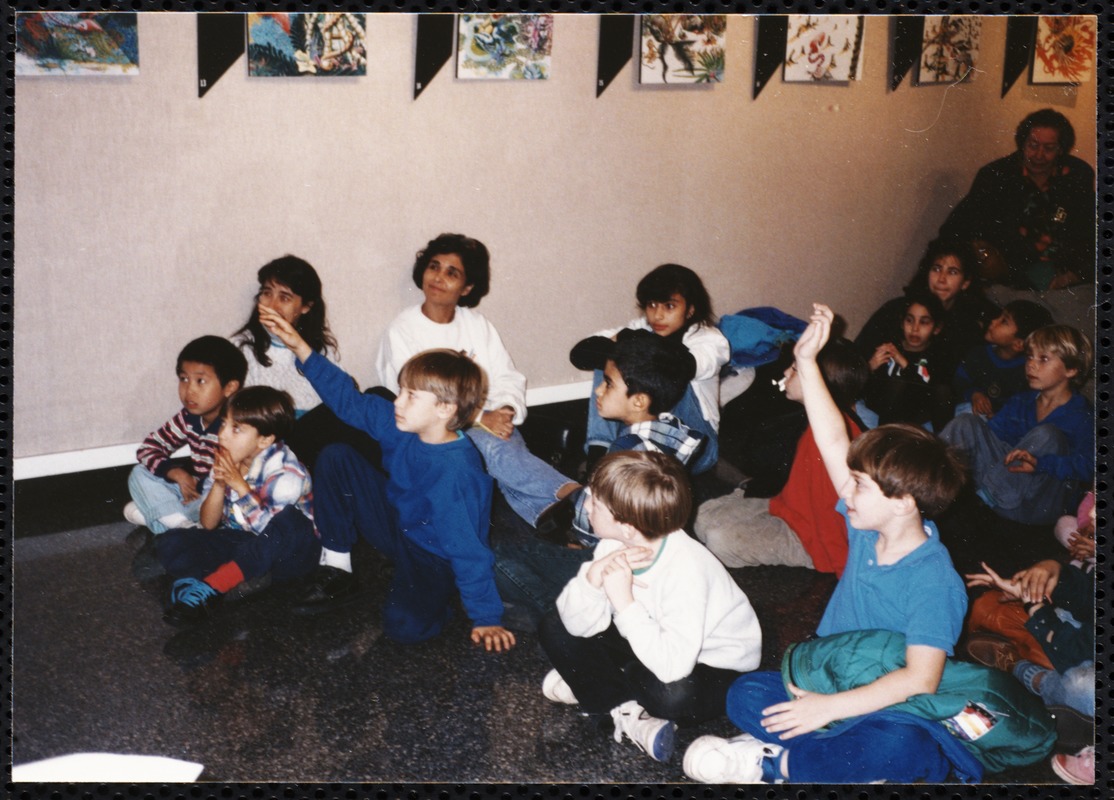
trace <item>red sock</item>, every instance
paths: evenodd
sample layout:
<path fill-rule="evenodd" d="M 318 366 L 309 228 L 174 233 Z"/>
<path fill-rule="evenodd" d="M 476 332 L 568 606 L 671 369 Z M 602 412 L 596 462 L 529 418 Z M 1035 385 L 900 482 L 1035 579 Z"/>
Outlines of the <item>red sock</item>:
<path fill-rule="evenodd" d="M 222 594 L 244 581 L 244 576 L 239 566 L 233 561 L 229 561 L 222 565 L 216 570 L 208 576 L 203 581 Z"/>

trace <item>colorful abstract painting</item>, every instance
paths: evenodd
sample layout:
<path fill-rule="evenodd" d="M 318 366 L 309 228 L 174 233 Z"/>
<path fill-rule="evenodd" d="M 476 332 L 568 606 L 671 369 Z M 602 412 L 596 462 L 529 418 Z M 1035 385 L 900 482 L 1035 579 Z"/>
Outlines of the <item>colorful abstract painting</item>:
<path fill-rule="evenodd" d="M 705 84 L 722 82 L 724 77 L 724 39 L 727 15 L 683 14 L 656 14 L 641 16 L 641 66 L 639 79 L 642 84 Z"/>
<path fill-rule="evenodd" d="M 16 16 L 16 48 L 15 57 L 16 75 L 136 75 L 139 69 L 137 14 L 130 12 L 108 13 L 84 12 L 18 12 Z"/>
<path fill-rule="evenodd" d="M 981 33 L 981 16 L 926 16 L 922 42 L 917 81 L 919 85 L 949 84 L 970 79 L 973 75 L 978 56 Z"/>
<path fill-rule="evenodd" d="M 459 14 L 458 19 L 458 41 L 456 74 L 457 78 L 528 80 L 548 79 L 550 71 L 554 19 L 552 14 Z"/>
<path fill-rule="evenodd" d="M 1031 78 L 1033 84 L 1078 84 L 1091 80 L 1094 70 L 1097 45 L 1097 18 L 1093 16 L 1041 16 L 1038 21 Z"/>
<path fill-rule="evenodd" d="M 859 16 L 831 15 L 789 15 L 783 79 L 788 82 L 843 82 L 860 79 L 862 72 L 863 17 Z"/>
<path fill-rule="evenodd" d="M 248 61 L 249 77 L 298 76 L 362 76 L 366 74 L 365 15 L 360 13 L 249 13 L 248 18 Z"/>

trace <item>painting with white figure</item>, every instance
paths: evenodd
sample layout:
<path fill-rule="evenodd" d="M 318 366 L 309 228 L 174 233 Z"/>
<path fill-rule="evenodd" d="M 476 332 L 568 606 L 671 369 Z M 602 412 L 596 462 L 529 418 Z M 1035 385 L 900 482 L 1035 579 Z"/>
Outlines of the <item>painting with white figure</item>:
<path fill-rule="evenodd" d="M 788 26 L 783 78 L 787 82 L 843 82 L 860 79 L 862 73 L 863 18 L 859 16 L 841 15 L 788 15 Z"/>

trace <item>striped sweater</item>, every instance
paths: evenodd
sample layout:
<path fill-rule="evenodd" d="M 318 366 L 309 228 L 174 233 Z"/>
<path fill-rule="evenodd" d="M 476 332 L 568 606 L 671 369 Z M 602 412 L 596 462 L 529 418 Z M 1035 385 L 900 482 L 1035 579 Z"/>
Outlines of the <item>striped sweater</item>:
<path fill-rule="evenodd" d="M 145 468 L 158 477 L 165 478 L 167 470 L 181 465 L 170 460 L 171 455 L 183 445 L 188 445 L 190 452 L 190 472 L 200 481 L 210 472 L 218 446 L 218 434 L 222 420 L 218 416 L 206 429 L 200 416 L 187 413 L 184 408 L 158 429 L 147 436 L 137 451 L 137 459 Z"/>

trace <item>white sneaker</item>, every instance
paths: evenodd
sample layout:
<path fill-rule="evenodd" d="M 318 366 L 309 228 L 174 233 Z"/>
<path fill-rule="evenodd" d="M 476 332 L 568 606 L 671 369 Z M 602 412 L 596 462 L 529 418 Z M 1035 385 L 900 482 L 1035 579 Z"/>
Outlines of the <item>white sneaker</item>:
<path fill-rule="evenodd" d="M 636 701 L 630 700 L 611 710 L 611 715 L 615 723 L 614 738 L 616 742 L 621 742 L 624 734 L 641 749 L 657 761 L 666 761 L 671 757 L 674 747 L 674 737 L 676 726 L 674 722 L 652 717 Z"/>
<path fill-rule="evenodd" d="M 688 748 L 683 759 L 683 770 L 688 777 L 699 782 L 713 784 L 747 784 L 762 783 L 762 764 L 764 757 L 777 758 L 784 748 L 778 745 L 761 742 L 749 734 L 744 733 L 730 739 L 706 735 L 696 738 Z"/>
<path fill-rule="evenodd" d="M 577 705 L 578 701 L 571 689 L 555 668 L 551 669 L 544 678 L 542 688 L 543 695 L 552 702 L 573 705 Z"/>
<path fill-rule="evenodd" d="M 123 511 L 123 515 L 126 521 L 134 525 L 145 527 L 147 526 L 147 521 L 135 502 L 132 501 L 127 503 Z"/>

